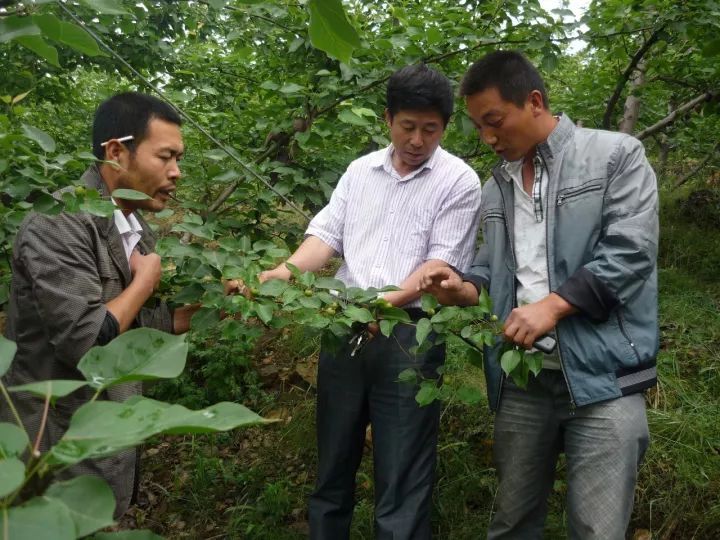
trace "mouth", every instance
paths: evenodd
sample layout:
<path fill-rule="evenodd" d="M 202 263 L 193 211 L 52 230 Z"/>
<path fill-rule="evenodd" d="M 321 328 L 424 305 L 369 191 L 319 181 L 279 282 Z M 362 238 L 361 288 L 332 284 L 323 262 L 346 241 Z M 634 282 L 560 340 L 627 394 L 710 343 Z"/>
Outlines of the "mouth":
<path fill-rule="evenodd" d="M 156 196 L 158 196 L 164 200 L 170 199 L 177 200 L 175 196 L 174 195 L 175 188 L 173 187 L 169 187 L 160 189 L 156 192 Z"/>

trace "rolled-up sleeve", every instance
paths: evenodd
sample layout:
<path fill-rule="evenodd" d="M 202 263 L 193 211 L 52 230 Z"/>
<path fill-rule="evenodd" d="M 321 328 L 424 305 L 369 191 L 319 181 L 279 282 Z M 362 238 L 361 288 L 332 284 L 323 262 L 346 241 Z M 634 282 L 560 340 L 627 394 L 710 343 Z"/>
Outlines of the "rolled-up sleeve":
<path fill-rule="evenodd" d="M 343 253 L 343 240 L 346 217 L 349 175 L 347 171 L 340 179 L 331 197 L 329 202 L 311 221 L 305 234 L 307 236 L 315 236 L 321 240 L 333 249 L 341 256 Z"/>

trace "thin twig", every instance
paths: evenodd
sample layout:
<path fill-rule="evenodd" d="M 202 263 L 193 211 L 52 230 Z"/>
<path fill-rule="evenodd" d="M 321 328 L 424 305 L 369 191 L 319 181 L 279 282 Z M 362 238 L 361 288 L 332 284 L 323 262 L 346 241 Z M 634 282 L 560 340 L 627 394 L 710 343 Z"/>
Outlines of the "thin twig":
<path fill-rule="evenodd" d="M 36 438 L 35 443 L 32 450 L 32 457 L 39 457 L 40 453 L 39 451 L 40 445 L 45 428 L 49 412 L 49 408 L 51 396 L 51 384 L 48 380 L 47 385 L 47 392 L 45 397 L 45 401 L 43 411 L 39 428 Z"/>

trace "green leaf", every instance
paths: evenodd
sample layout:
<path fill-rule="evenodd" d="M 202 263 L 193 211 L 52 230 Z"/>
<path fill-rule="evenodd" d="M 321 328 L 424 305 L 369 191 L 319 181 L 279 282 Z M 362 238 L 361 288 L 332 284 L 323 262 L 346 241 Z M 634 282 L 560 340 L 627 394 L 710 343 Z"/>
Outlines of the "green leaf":
<path fill-rule="evenodd" d="M 431 381 L 423 381 L 420 388 L 415 397 L 417 403 L 421 406 L 426 406 L 430 404 L 434 401 L 439 397 L 439 390 L 437 386 L 435 380 Z"/>
<path fill-rule="evenodd" d="M 435 324 L 447 322 L 455 318 L 460 312 L 461 308 L 454 306 L 447 306 L 442 308 L 432 317 L 431 322 Z"/>
<path fill-rule="evenodd" d="M 457 392 L 457 396 L 459 400 L 468 405 L 476 405 L 485 398 L 484 394 L 479 388 L 472 386 L 462 386 Z"/>
<path fill-rule="evenodd" d="M 19 44 L 33 52 L 53 65 L 60 68 L 59 57 L 57 49 L 40 36 L 23 36 L 16 40 Z"/>
<path fill-rule="evenodd" d="M 316 280 L 314 286 L 319 289 L 336 290 L 340 292 L 345 292 L 346 288 L 345 284 L 341 281 L 335 278 L 321 277 Z"/>
<path fill-rule="evenodd" d="M 133 200 L 152 200 L 152 197 L 142 192 L 136 190 L 130 189 L 116 189 L 112 192 L 111 196 L 116 199 Z"/>
<path fill-rule="evenodd" d="M 310 0 L 308 6 L 310 13 L 309 35 L 312 45 L 347 64 L 349 63 L 353 50 L 360 46 L 360 39 L 355 29 L 348 20 L 342 4 L 341 0 Z"/>
<path fill-rule="evenodd" d="M 279 90 L 281 93 L 288 94 L 295 94 L 305 89 L 304 87 L 299 85 L 295 83 L 289 83 L 282 86 Z"/>
<path fill-rule="evenodd" d="M 116 0 L 80 0 L 86 5 L 101 14 L 118 15 L 128 15 L 131 14 L 118 5 L 120 3 Z"/>
<path fill-rule="evenodd" d="M 259 294 L 266 296 L 270 296 L 275 297 L 280 295 L 284 293 L 290 286 L 290 284 L 283 280 L 277 279 L 272 279 L 262 283 L 258 289 Z"/>
<path fill-rule="evenodd" d="M 26 137 L 38 143 L 39 146 L 46 152 L 54 152 L 56 147 L 55 142 L 51 136 L 38 128 L 26 124 L 22 124 L 22 129 Z"/>
<path fill-rule="evenodd" d="M 41 32 L 40 28 L 34 24 L 33 20 L 29 17 L 15 16 L 11 16 L 6 18 L 0 18 L 0 43 L 4 43 L 24 36 L 39 36 Z"/>
<path fill-rule="evenodd" d="M 411 324 L 412 320 L 409 315 L 406 311 L 400 308 L 394 307 L 389 307 L 381 306 L 379 310 L 380 317 L 383 319 L 402 322 Z"/>
<path fill-rule="evenodd" d="M 418 375 L 415 369 L 411 368 L 407 368 L 398 374 L 398 382 L 405 383 L 417 383 Z"/>
<path fill-rule="evenodd" d="M 29 440 L 25 431 L 15 424 L 5 423 L 0 423 L 0 458 L 16 457 L 22 454 L 28 446 Z"/>
<path fill-rule="evenodd" d="M 6 373 L 10 366 L 17 350 L 17 346 L 16 343 L 0 335 L 0 378 Z"/>
<path fill-rule="evenodd" d="M 274 313 L 274 306 L 270 304 L 256 304 L 255 309 L 256 313 L 263 323 L 267 324 L 272 320 Z"/>
<path fill-rule="evenodd" d="M 171 405 L 140 396 L 135 396 L 122 403 L 104 400 L 87 403 L 80 407 L 71 418 L 69 427 L 63 437 L 50 451 L 52 462 L 71 465 L 88 458 L 108 456 L 141 443 L 148 438 L 163 433 L 206 433 L 229 430 L 243 425 L 256 424 L 264 422 L 262 418 L 242 405 L 236 403 L 222 402 L 201 410 L 193 411 L 179 405 Z"/>
<path fill-rule="evenodd" d="M 416 333 L 416 338 L 418 345 L 421 345 L 426 339 L 432 330 L 432 325 L 430 320 L 426 318 L 422 318 L 417 322 Z"/>
<path fill-rule="evenodd" d="M 67 507 L 56 500 L 42 497 L 35 497 L 23 505 L 9 508 L 6 513 L 0 510 L 0 530 L 5 531 L 3 538 L 11 539 L 46 540 L 73 540 L 77 539 L 75 525 L 68 512 Z"/>
<path fill-rule="evenodd" d="M 116 503 L 113 491 L 104 479 L 96 476 L 84 475 L 62 482 L 52 484 L 45 492 L 44 497 L 56 500 L 67 507 L 69 515 L 75 524 L 77 537 L 82 537 L 113 524 L 113 515 Z"/>
<path fill-rule="evenodd" d="M 81 27 L 73 23 L 62 21 L 60 23 L 60 35 L 58 41 L 67 45 L 79 52 L 88 56 L 97 56 L 102 54 L 97 43 L 88 32 Z"/>
<path fill-rule="evenodd" d="M 350 305 L 345 308 L 344 313 L 345 315 L 354 321 L 362 323 L 368 323 L 374 321 L 374 318 L 372 314 L 368 309 Z"/>
<path fill-rule="evenodd" d="M 341 122 L 357 126 L 367 126 L 371 123 L 363 117 L 359 116 L 350 110 L 348 109 L 344 109 L 338 114 L 338 118 Z"/>
<path fill-rule="evenodd" d="M 188 348 L 184 335 L 174 335 L 150 328 L 139 328 L 123 333 L 104 346 L 94 347 L 84 355 L 78 364 L 78 369 L 94 388 L 103 389 L 129 381 L 148 380 L 163 378 L 173 378 L 179 376 L 184 369 Z"/>
<path fill-rule="evenodd" d="M 543 365 L 543 359 L 544 357 L 542 352 L 537 351 L 533 353 L 524 353 L 524 360 L 528 367 L 529 371 L 533 373 L 536 377 L 542 369 Z"/>
<path fill-rule="evenodd" d="M 422 295 L 421 300 L 421 304 L 422 310 L 426 312 L 436 309 L 439 304 L 438 300 L 432 295 L 426 293 Z"/>
<path fill-rule="evenodd" d="M 479 296 L 478 306 L 486 313 L 489 314 L 492 312 L 492 302 L 485 287 L 482 287 Z"/>
<path fill-rule="evenodd" d="M 18 459 L 13 457 L 13 458 L 0 459 L 0 498 L 4 497 L 13 492 L 21 486 L 25 477 L 25 466 L 23 462 Z"/>
<path fill-rule="evenodd" d="M 85 212 L 101 217 L 108 217 L 112 216 L 116 208 L 116 207 L 111 201 L 98 198 L 87 199 L 80 204 L 80 209 Z"/>
<path fill-rule="evenodd" d="M 500 360 L 501 366 L 506 375 L 510 375 L 511 372 L 520 364 L 522 357 L 520 351 L 516 349 L 510 349 L 502 355 Z"/>
<path fill-rule="evenodd" d="M 16 386 L 8 388 L 9 392 L 29 392 L 41 398 L 45 398 L 48 394 L 53 399 L 64 397 L 84 386 L 88 385 L 88 381 L 74 380 L 48 380 Z"/>
<path fill-rule="evenodd" d="M 379 321 L 379 325 L 381 333 L 386 337 L 390 337 L 394 328 L 399 321 L 395 320 L 386 320 L 384 319 Z"/>

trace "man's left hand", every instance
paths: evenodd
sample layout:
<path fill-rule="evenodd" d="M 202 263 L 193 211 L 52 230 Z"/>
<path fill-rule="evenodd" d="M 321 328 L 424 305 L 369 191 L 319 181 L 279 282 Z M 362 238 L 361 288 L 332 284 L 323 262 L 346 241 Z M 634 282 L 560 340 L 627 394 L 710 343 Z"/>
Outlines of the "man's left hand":
<path fill-rule="evenodd" d="M 514 343 L 526 349 L 532 348 L 534 342 L 554 328 L 560 320 L 576 311 L 574 307 L 557 294 L 552 293 L 543 299 L 537 302 L 518 307 L 512 310 L 503 327 L 505 339 Z"/>

